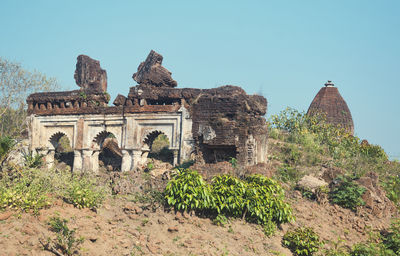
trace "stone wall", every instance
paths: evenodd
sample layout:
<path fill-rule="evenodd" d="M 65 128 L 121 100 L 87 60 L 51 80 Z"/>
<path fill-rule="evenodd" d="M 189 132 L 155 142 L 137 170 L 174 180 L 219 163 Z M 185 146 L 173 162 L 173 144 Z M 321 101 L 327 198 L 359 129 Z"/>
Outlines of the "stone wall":
<path fill-rule="evenodd" d="M 128 96 L 118 95 L 114 102 L 114 106 L 108 106 L 109 96 L 106 90 L 107 86 L 105 70 L 101 70 L 99 62 L 83 55 L 79 56 L 75 78 L 81 89 L 67 92 L 37 93 L 30 95 L 27 100 L 30 125 L 30 133 L 31 149 L 47 154 L 47 160 L 50 166 L 53 162 L 54 150 L 51 139 L 54 134 L 65 134 L 71 142 L 74 150 L 74 170 L 89 169 L 96 171 L 98 167 L 98 156 L 101 146 L 99 142 L 100 134 L 105 132 L 112 133 L 115 137 L 122 154 L 122 171 L 135 169 L 146 160 L 149 149 L 145 142 L 148 135 L 155 131 L 165 134 L 170 142 L 170 148 L 174 153 L 174 165 L 189 159 L 195 159 L 200 162 L 211 163 L 229 160 L 233 157 L 237 159 L 239 164 L 248 165 L 266 162 L 267 149 L 267 128 L 264 116 L 267 109 L 267 102 L 264 97 L 256 95 L 247 95 L 244 90 L 236 86 L 226 86 L 210 89 L 174 88 L 178 84 L 171 77 L 171 73 L 161 66 L 162 56 L 152 51 L 145 62 L 141 63 L 133 78 L 140 84 L 130 88 Z"/>

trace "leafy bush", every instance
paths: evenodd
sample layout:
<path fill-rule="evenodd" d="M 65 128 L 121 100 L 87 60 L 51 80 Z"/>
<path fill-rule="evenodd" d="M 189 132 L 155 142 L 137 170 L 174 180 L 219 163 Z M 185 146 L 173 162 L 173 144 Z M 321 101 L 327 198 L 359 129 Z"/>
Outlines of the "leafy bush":
<path fill-rule="evenodd" d="M 46 250 L 54 252 L 61 251 L 65 255 L 77 255 L 79 250 L 78 246 L 83 242 L 83 238 L 78 238 L 80 239 L 75 238 L 76 229 L 70 229 L 67 224 L 69 222 L 65 219 L 60 219 L 58 216 L 50 218 L 49 223 L 51 231 L 56 232 L 57 236 L 54 242 L 49 239 L 46 244 L 43 244 Z"/>
<path fill-rule="evenodd" d="M 392 223 L 388 233 L 384 235 L 383 234 L 383 239 L 382 239 L 386 249 L 392 250 L 396 255 L 400 255 L 400 220 L 398 220 Z"/>
<path fill-rule="evenodd" d="M 302 153 L 298 148 L 298 147 L 293 144 L 288 144 L 290 145 L 285 145 L 282 149 L 284 155 L 284 159 L 283 160 L 288 164 L 297 165 L 302 155 Z"/>
<path fill-rule="evenodd" d="M 95 208 L 99 206 L 104 199 L 105 194 L 103 190 L 96 185 L 94 181 L 86 177 L 71 177 L 67 190 L 64 196 L 66 201 L 73 204 L 79 208 Z"/>
<path fill-rule="evenodd" d="M 386 192 L 386 196 L 392 201 L 397 204 L 400 202 L 400 177 L 398 176 L 388 176 L 384 182 L 382 182 L 382 185 Z"/>
<path fill-rule="evenodd" d="M 280 223 L 293 221 L 292 210 L 289 204 L 284 201 L 284 191 L 276 181 L 260 175 L 252 175 L 243 180 L 227 175 L 217 176 L 213 178 L 211 186 L 204 182 L 202 178 L 196 171 L 188 170 L 180 170 L 167 185 L 165 193 L 165 198 L 168 204 L 178 210 L 195 210 L 214 215 L 219 214 L 224 216 L 241 217 L 245 218 L 247 221 L 265 225 L 271 222 Z"/>
<path fill-rule="evenodd" d="M 271 220 L 270 220 L 265 223 L 264 222 L 263 228 L 264 234 L 268 237 L 269 237 L 275 234 L 275 232 L 277 228 L 277 227 L 276 223 Z"/>
<path fill-rule="evenodd" d="M 32 210 L 36 215 L 38 212 L 38 210 L 50 205 L 50 199 L 48 196 L 50 189 L 48 185 L 48 179 L 44 178 L 37 178 L 35 175 L 35 170 L 24 172 L 24 176 L 17 177 L 12 180 L 4 178 L 4 179 L 0 181 L 0 209 L 7 208 L 7 207 L 24 211 L 28 211 Z"/>
<path fill-rule="evenodd" d="M 235 177 L 228 175 L 222 175 L 216 176 L 212 179 L 212 192 L 213 198 L 217 212 L 219 213 L 236 217 L 240 217 L 242 216 L 245 204 L 244 203 L 244 198 L 246 191 L 246 184 L 241 180 Z"/>
<path fill-rule="evenodd" d="M 215 219 L 213 219 L 213 224 L 215 225 L 224 227 L 228 222 L 228 218 L 224 215 L 220 214 L 219 213 Z"/>
<path fill-rule="evenodd" d="M 2 164 L 6 158 L 7 158 L 8 154 L 15 145 L 15 140 L 10 137 L 6 136 L 1 136 L 0 139 L 0 164 Z"/>
<path fill-rule="evenodd" d="M 25 166 L 29 168 L 37 168 L 41 167 L 44 163 L 43 159 L 44 155 L 40 154 L 33 154 L 33 152 L 29 150 L 29 152 L 28 153 L 24 153 L 23 155 L 25 162 Z"/>
<path fill-rule="evenodd" d="M 319 249 L 323 244 L 318 235 L 312 228 L 306 227 L 300 227 L 292 231 L 288 231 L 283 237 L 282 241 L 282 245 L 290 249 L 294 255 L 301 256 L 305 256 L 312 255 L 319 250 Z"/>
<path fill-rule="evenodd" d="M 214 201 L 212 197 L 210 186 L 206 183 L 204 181 L 200 174 L 195 171 L 187 169 L 180 169 L 182 170 L 177 170 L 177 173 L 173 177 L 168 183 L 165 190 L 165 198 L 168 204 L 175 207 L 175 210 L 181 211 L 192 210 L 204 210 L 209 209 L 214 207 Z"/>
<path fill-rule="evenodd" d="M 274 180 L 261 175 L 252 175 L 245 178 L 248 185 L 245 196 L 245 212 L 248 217 L 246 216 L 249 221 L 255 222 L 261 224 L 265 224 L 272 220 L 277 223 L 285 223 L 294 220 L 292 214 L 292 210 L 289 204 L 284 201 L 285 198 L 283 189 L 278 182 Z"/>
<path fill-rule="evenodd" d="M 302 177 L 305 174 L 295 168 L 290 166 L 286 164 L 282 165 L 284 166 L 279 167 L 275 175 L 275 178 L 283 182 L 288 183 L 288 182 L 295 183 L 299 181 Z"/>
<path fill-rule="evenodd" d="M 340 176 L 334 181 L 337 183 L 331 190 L 329 195 L 331 202 L 339 205 L 345 208 L 348 208 L 355 211 L 357 207 L 365 204 L 366 203 L 362 200 L 362 196 L 366 189 L 360 186 L 356 183 L 349 177 L 345 176 Z"/>

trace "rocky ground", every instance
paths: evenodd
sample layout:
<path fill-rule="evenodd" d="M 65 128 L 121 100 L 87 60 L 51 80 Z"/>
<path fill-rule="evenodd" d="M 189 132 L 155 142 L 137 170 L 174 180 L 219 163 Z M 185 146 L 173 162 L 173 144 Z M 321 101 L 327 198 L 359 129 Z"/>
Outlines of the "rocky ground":
<path fill-rule="evenodd" d="M 40 210 L 38 215 L 7 210 L 0 213 L 0 255 L 62 255 L 55 245 L 57 241 L 56 233 L 51 230 L 49 223 L 51 216 L 66 219 L 68 228 L 75 231 L 74 238 L 82 238 L 82 243 L 76 246 L 79 250 L 75 254 L 86 255 L 292 255 L 290 251 L 281 245 L 282 237 L 287 230 L 300 226 L 311 226 L 326 242 L 325 247 L 338 246 L 349 246 L 368 239 L 371 231 L 387 228 L 396 213 L 376 183 L 376 177 L 367 175 L 361 182 L 368 188 L 365 199 L 367 205 L 355 211 L 341 208 L 321 199 L 315 201 L 304 198 L 300 192 L 285 184 L 287 199 L 292 205 L 296 221 L 279 227 L 276 233 L 271 238 L 265 235 L 261 226 L 248 223 L 240 219 L 231 219 L 223 226 L 215 225 L 210 219 L 190 213 L 177 213 L 159 204 L 155 199 L 141 196 L 141 191 L 151 188 L 156 191 L 162 189 L 169 177 L 168 164 L 156 164 L 156 168 L 148 173 L 133 173 L 125 175 L 103 171 L 103 175 L 110 178 L 115 196 L 110 196 L 97 210 L 79 209 L 59 199 L 49 208 Z M 257 166 L 243 170 L 231 167 L 229 163 L 221 163 L 213 166 L 207 165 L 195 165 L 193 169 L 198 169 L 208 179 L 216 173 L 234 173 L 238 175 L 256 172 L 271 176 L 279 163 L 272 161 L 267 165 Z M 315 172 L 329 181 L 336 170 L 323 167 Z"/>

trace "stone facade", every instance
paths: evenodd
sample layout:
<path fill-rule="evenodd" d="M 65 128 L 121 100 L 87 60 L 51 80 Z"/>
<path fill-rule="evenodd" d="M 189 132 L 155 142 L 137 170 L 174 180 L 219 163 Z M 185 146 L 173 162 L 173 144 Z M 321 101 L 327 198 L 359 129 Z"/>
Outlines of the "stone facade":
<path fill-rule="evenodd" d="M 144 164 L 156 134 L 165 134 L 168 138 L 173 155 L 173 161 L 175 165 L 191 158 L 201 162 L 211 163 L 229 160 L 232 157 L 236 158 L 239 164 L 248 165 L 266 162 L 267 142 L 267 128 L 265 118 L 267 102 L 263 96 L 248 95 L 240 87 L 227 86 L 211 89 L 174 88 L 177 84 L 171 77 L 171 73 L 161 66 L 162 56 L 152 51 L 146 61 L 142 63 L 133 77 L 140 84 L 130 88 L 129 96 L 118 95 L 114 102 L 114 106 L 108 106 L 109 96 L 103 89 L 107 86 L 105 71 L 100 68 L 99 62 L 82 55 L 78 57 L 77 69 L 75 73 L 80 90 L 64 92 L 40 93 L 32 94 L 27 98 L 29 117 L 30 146 L 32 150 L 46 155 L 46 160 L 49 166 L 53 164 L 57 141 L 60 137 L 66 135 L 70 141 L 74 156 L 73 163 L 73 171 L 87 170 L 98 171 L 99 165 L 99 154 L 107 137 L 111 134 L 117 143 L 122 157 L 121 171 L 130 171 Z"/>

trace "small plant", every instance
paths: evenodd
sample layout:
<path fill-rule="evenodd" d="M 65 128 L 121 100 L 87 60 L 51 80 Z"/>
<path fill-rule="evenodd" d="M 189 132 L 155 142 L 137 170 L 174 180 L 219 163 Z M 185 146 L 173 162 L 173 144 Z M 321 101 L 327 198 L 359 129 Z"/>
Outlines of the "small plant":
<path fill-rule="evenodd" d="M 238 164 L 237 159 L 233 157 L 230 157 L 229 162 L 233 168 L 236 168 Z"/>
<path fill-rule="evenodd" d="M 12 148 L 14 147 L 16 143 L 15 140 L 10 137 L 6 136 L 1 136 L 0 139 L 0 171 L 1 169 L 1 165 L 3 164 Z"/>
<path fill-rule="evenodd" d="M 88 99 L 87 98 L 87 94 L 83 91 L 80 91 L 79 93 L 79 97 L 84 100 Z"/>
<path fill-rule="evenodd" d="M 179 211 L 200 210 L 205 210 L 210 208 L 214 206 L 214 201 L 212 197 L 211 192 L 210 186 L 206 183 L 204 181 L 200 174 L 195 171 L 187 169 L 183 169 L 181 170 L 177 170 L 177 172 L 173 177 L 168 183 L 165 190 L 165 198 L 168 204 L 169 205 L 174 206 L 175 209 Z"/>
<path fill-rule="evenodd" d="M 279 167 L 275 175 L 275 178 L 285 183 L 297 183 L 301 178 L 304 174 L 300 171 L 295 168 L 290 166 L 286 164 L 285 164 L 281 167 Z"/>
<path fill-rule="evenodd" d="M 213 221 L 213 223 L 214 225 L 223 227 L 228 223 L 228 219 L 225 215 L 219 214 Z"/>
<path fill-rule="evenodd" d="M 95 183 L 91 180 L 85 177 L 79 178 L 81 177 L 72 177 L 69 184 L 65 197 L 65 200 L 73 204 L 79 208 L 96 208 L 101 204 L 104 199 L 104 191 L 98 188 Z"/>
<path fill-rule="evenodd" d="M 216 205 L 216 209 L 219 215 L 221 213 L 228 215 L 236 217 L 241 217 L 243 213 L 244 207 L 244 197 L 246 190 L 246 184 L 241 180 L 232 176 L 228 175 L 221 175 L 215 176 L 212 180 L 212 194 Z"/>
<path fill-rule="evenodd" d="M 50 229 L 57 234 L 56 239 L 52 241 L 49 237 L 46 243 L 40 241 L 46 250 L 53 252 L 58 255 L 61 255 L 57 252 L 67 255 L 72 255 L 77 254 L 79 250 L 78 246 L 83 243 L 83 238 L 76 239 L 75 235 L 76 229 L 70 229 L 67 224 L 69 222 L 65 219 L 61 219 L 57 216 L 50 218 L 49 223 Z"/>
<path fill-rule="evenodd" d="M 274 235 L 276 231 L 277 227 L 276 223 L 271 220 L 267 221 L 263 226 L 263 228 L 264 234 L 268 237 L 270 237 Z"/>
<path fill-rule="evenodd" d="M 388 230 L 390 231 L 385 234 L 384 234 L 382 239 L 384 244 L 386 248 L 393 251 L 396 255 L 400 255 L 400 220 L 397 220 L 392 223 L 390 229 Z"/>
<path fill-rule="evenodd" d="M 299 256 L 307 256 L 312 255 L 318 251 L 323 244 L 318 235 L 312 228 L 306 227 L 300 227 L 292 231 L 288 231 L 283 237 L 282 241 L 282 245 L 290 249 L 294 255 Z"/>
<path fill-rule="evenodd" d="M 105 91 L 104 90 L 103 94 L 107 102 L 111 99 L 109 98 L 111 98 L 109 93 Z"/>
<path fill-rule="evenodd" d="M 329 247 L 332 247 L 328 249 L 324 249 L 323 254 L 321 255 L 328 256 L 349 256 L 348 250 L 347 249 L 344 243 L 346 241 L 339 237 L 338 238 L 336 241 L 327 241 L 331 246 Z"/>
<path fill-rule="evenodd" d="M 42 178 L 35 177 L 37 170 L 32 170 L 30 171 L 26 171 L 23 176 L 18 177 L 12 180 L 5 179 L 0 181 L 0 209 L 6 208 L 10 208 L 19 210 L 27 212 L 32 210 L 34 214 L 38 214 L 39 210 L 46 207 L 50 205 L 50 200 L 47 194 L 49 192 L 48 181 L 49 180 Z"/>
<path fill-rule="evenodd" d="M 381 183 L 386 192 L 387 197 L 396 204 L 398 204 L 400 201 L 400 177 L 396 175 L 397 176 L 391 176 L 387 177 L 385 181 Z"/>
<path fill-rule="evenodd" d="M 40 168 L 43 164 L 44 163 L 43 159 L 44 155 L 42 154 L 33 154 L 33 153 L 30 149 L 27 153 L 25 152 L 24 151 L 23 155 L 25 162 L 25 166 L 29 168 Z"/>
<path fill-rule="evenodd" d="M 147 171 L 150 171 L 154 169 L 154 165 L 153 161 L 150 160 L 150 162 L 149 160 L 146 166 Z"/>
<path fill-rule="evenodd" d="M 362 196 L 366 189 L 362 187 L 353 181 L 353 179 L 347 176 L 339 176 L 335 181 L 336 185 L 333 186 L 330 193 L 330 200 L 334 203 L 339 205 L 345 208 L 348 208 L 354 211 L 357 207 L 365 204 L 366 203 L 362 200 Z"/>

